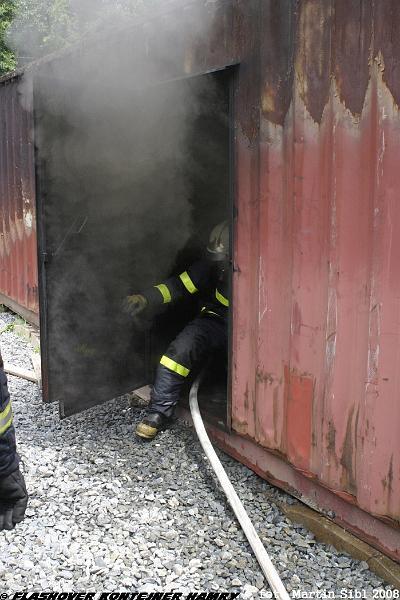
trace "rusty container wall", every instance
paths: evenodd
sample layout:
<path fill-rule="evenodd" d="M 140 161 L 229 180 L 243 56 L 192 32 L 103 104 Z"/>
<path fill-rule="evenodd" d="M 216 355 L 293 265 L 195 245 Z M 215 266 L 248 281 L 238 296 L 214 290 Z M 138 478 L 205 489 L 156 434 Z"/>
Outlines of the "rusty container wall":
<path fill-rule="evenodd" d="M 400 4 L 394 0 L 229 0 L 212 3 L 214 13 L 211 30 L 196 43 L 196 25 L 204 19 L 191 19 L 191 10 L 183 11 L 182 39 L 175 35 L 177 76 L 197 75 L 235 63 L 233 107 L 235 225 L 234 246 L 231 433 L 213 430 L 214 439 L 232 455 L 319 510 L 335 514 L 335 520 L 400 562 L 400 199 L 400 117 L 398 106 L 400 99 Z M 161 22 L 143 45 L 150 54 L 164 26 Z"/>
<path fill-rule="evenodd" d="M 0 302 L 8 306 L 33 324 L 38 324 L 38 283 L 34 166 L 32 135 L 33 126 L 31 112 L 23 109 L 20 101 L 19 86 L 20 81 L 18 77 L 0 80 Z"/>
<path fill-rule="evenodd" d="M 237 135 L 237 218 L 234 288 L 234 368 L 231 437 L 216 435 L 235 456 L 244 458 L 254 468 L 316 506 L 334 510 L 339 521 L 400 561 L 400 113 L 400 44 L 397 32 L 400 25 L 400 4 L 394 1 L 304 0 L 299 2 L 266 0 L 259 5 L 260 128 L 252 137 Z M 258 179 L 253 181 L 253 197 L 241 186 L 257 167 Z"/>

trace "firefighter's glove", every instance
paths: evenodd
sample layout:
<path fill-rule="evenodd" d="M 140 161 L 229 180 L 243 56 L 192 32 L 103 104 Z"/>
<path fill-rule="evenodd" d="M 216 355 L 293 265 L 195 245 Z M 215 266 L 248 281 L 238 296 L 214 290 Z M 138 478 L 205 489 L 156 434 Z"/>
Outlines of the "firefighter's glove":
<path fill-rule="evenodd" d="M 136 295 L 131 295 L 126 297 L 123 302 L 123 309 L 125 313 L 132 317 L 136 317 L 140 315 L 146 308 L 148 304 L 147 299 L 143 296 L 139 294 L 134 294 Z"/>
<path fill-rule="evenodd" d="M 19 468 L 9 475 L 0 479 L 0 531 L 5 530 L 10 530 L 14 528 L 15 524 L 21 522 L 24 518 L 28 500 L 28 496 L 23 475 Z"/>

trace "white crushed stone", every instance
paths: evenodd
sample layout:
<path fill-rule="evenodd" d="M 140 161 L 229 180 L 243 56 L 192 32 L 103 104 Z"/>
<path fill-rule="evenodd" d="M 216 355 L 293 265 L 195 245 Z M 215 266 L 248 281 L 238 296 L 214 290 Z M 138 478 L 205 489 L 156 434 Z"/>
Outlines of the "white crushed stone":
<path fill-rule="evenodd" d="M 35 384 L 10 376 L 9 387 L 13 403 L 18 447 L 30 496 L 26 519 L 12 531 L 0 533 L 0 591 L 12 592 L 23 591 L 178 591 L 186 594 L 192 591 L 239 591 L 244 598 L 262 597 L 269 589 L 245 538 L 216 482 L 192 428 L 180 421 L 158 436 L 157 443 L 143 444 L 136 441 L 133 434 L 135 424 L 142 415 L 141 409 L 130 408 L 126 398 L 115 400 L 63 421 L 59 419 L 57 405 L 43 405 L 39 390 Z M 288 590 L 364 590 L 368 599 L 376 588 L 389 588 L 366 565 L 325 545 L 316 542 L 312 534 L 300 526 L 291 524 L 274 502 L 298 502 L 267 483 L 239 463 L 219 452 L 222 461 L 230 477 Z M 0 335 L 3 358 L 17 366 L 31 368 L 29 344 L 8 330 Z M 14 321 L 11 312 L 0 315 L 0 331 Z"/>

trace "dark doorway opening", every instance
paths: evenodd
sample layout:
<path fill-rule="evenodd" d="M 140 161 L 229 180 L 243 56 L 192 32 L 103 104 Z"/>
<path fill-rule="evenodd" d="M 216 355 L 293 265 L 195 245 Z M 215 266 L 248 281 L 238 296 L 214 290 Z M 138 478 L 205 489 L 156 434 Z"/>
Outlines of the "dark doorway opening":
<path fill-rule="evenodd" d="M 187 154 L 184 161 L 185 180 L 190 191 L 188 198 L 190 205 L 192 228 L 191 234 L 185 245 L 177 254 L 171 274 L 178 274 L 186 270 L 190 264 L 204 256 L 210 233 L 213 227 L 226 219 L 231 225 L 232 217 L 232 191 L 231 128 L 232 116 L 231 111 L 232 69 L 201 77 L 204 82 L 198 95 L 198 103 L 196 115 L 188 131 L 187 146 Z M 193 373 L 184 389 L 180 404 L 187 408 L 190 385 L 201 367 L 205 370 L 199 392 L 199 404 L 209 420 L 223 427 L 227 426 L 227 420 L 229 397 L 228 374 L 230 369 L 228 344 L 227 352 L 210 355 L 208 360 Z M 169 344 L 190 320 L 194 319 L 199 313 L 203 303 L 201 298 L 194 297 L 167 309 L 155 319 L 152 329 L 151 348 L 149 355 L 150 369 L 153 381 L 158 363 Z"/>
<path fill-rule="evenodd" d="M 152 382 L 157 364 L 169 343 L 199 309 L 198 301 L 180 303 L 164 311 L 147 324 L 132 323 L 121 311 L 121 301 L 127 294 L 141 291 L 183 271 L 203 253 L 210 231 L 215 224 L 232 216 L 232 162 L 231 157 L 232 69 L 207 75 L 140 88 L 122 83 L 105 85 L 103 95 L 99 91 L 99 82 L 91 89 L 81 89 L 80 81 L 60 81 L 58 86 L 38 77 L 35 93 L 36 154 L 43 383 L 45 401 L 59 401 L 61 416 L 67 416 Z M 202 408 L 221 424 L 226 424 L 229 365 L 225 356 L 213 359 L 200 395 Z"/>

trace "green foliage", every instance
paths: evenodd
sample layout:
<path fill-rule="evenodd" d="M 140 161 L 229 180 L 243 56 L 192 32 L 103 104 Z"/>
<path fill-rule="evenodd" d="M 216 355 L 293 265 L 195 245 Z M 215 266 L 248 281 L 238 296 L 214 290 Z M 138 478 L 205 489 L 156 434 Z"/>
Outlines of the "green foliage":
<path fill-rule="evenodd" d="M 62 48 L 72 36 L 74 21 L 71 11 L 70 0 L 14 0 L 15 4 L 14 20 L 9 31 L 13 46 L 18 49 L 18 63 L 25 63 Z"/>
<path fill-rule="evenodd" d="M 14 69 L 16 65 L 14 54 L 8 47 L 6 41 L 6 34 L 14 16 L 14 12 L 15 8 L 13 0 L 0 0 L 0 76 Z"/>
<path fill-rule="evenodd" d="M 15 322 L 12 322 L 7 325 L 1 330 L 0 331 L 0 335 L 4 333 L 11 332 L 13 332 L 15 327 Z"/>
<path fill-rule="evenodd" d="M 154 6 L 161 0 L 0 0 L 0 75 L 4 74 L 35 59 L 60 49 L 69 43 L 75 41 L 89 32 L 100 29 L 114 22 L 114 18 L 122 15 L 129 16 Z"/>

